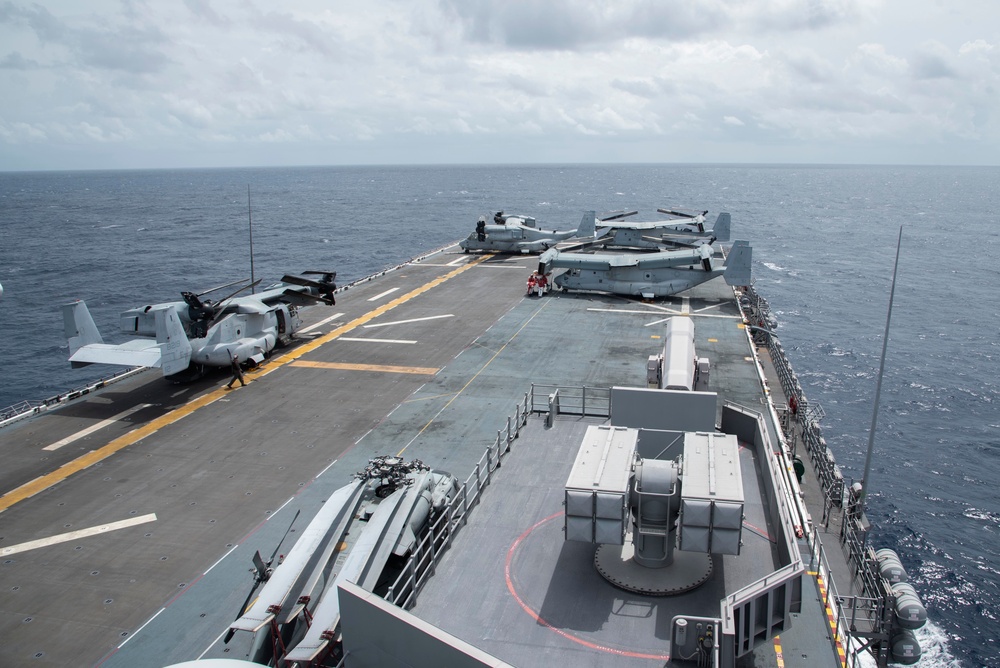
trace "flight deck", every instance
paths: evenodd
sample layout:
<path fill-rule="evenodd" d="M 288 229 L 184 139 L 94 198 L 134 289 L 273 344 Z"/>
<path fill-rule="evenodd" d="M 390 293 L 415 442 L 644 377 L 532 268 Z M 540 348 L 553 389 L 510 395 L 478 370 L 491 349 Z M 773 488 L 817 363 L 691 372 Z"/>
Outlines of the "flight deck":
<path fill-rule="evenodd" d="M 252 554 L 284 553 L 323 502 L 375 456 L 389 454 L 419 459 L 464 481 L 525 397 L 547 387 L 645 387 L 646 359 L 660 348 L 666 319 L 680 314 L 694 319 L 698 354 L 711 359 L 713 388 L 728 401 L 766 413 L 766 394 L 733 291 L 719 279 L 653 304 L 591 292 L 525 297 L 525 278 L 536 268 L 533 256 L 466 255 L 453 246 L 339 291 L 336 306 L 316 306 L 303 312 L 309 330 L 292 345 L 247 375 L 248 387 L 225 390 L 230 375 L 221 373 L 184 385 L 170 384 L 152 369 L 53 411 L 0 430 L 5 465 L 0 473 L 0 635 L 11 666 L 162 666 L 203 657 L 244 659 L 242 644 L 222 642 L 250 587 Z M 582 428 L 605 419 L 560 417 L 551 431 L 534 415 L 488 489 L 410 612 L 510 664 L 663 665 L 670 650 L 671 598 L 626 594 L 600 581 L 582 546 L 562 540 L 558 488 L 564 483 Z M 760 557 L 746 566 L 714 557 L 726 580 L 713 586 L 700 613 L 708 615 L 729 589 L 773 566 L 774 539 L 760 495 L 748 505 L 746 543 Z M 802 612 L 782 640 L 812 665 L 825 665 L 834 654 L 820 597 L 811 585 L 802 588 Z M 744 660 L 748 666 L 780 666 L 781 644 L 758 647 Z M 748 488 L 755 490 L 762 479 L 752 451 L 743 448 Z M 594 586 L 597 607 L 573 606 Z M 569 573 L 549 569 L 557 561 L 573 564 Z"/>

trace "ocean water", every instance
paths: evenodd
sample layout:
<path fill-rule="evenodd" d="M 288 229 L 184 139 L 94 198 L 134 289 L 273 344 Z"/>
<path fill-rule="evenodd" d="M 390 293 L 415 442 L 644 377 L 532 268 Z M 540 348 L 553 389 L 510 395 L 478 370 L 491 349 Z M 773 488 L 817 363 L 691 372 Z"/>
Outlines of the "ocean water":
<path fill-rule="evenodd" d="M 878 546 L 895 546 L 929 612 L 931 624 L 918 634 L 925 652 L 919 666 L 1000 666 L 1000 492 L 1000 319 L 997 296 L 1000 285 L 1000 168 L 851 166 L 608 165 L 373 167 L 0 173 L 0 406 L 47 398 L 112 372 L 111 367 L 70 370 L 59 305 L 85 298 L 107 341 L 117 342 L 118 313 L 124 309 L 178 298 L 181 290 L 201 290 L 249 276 L 248 188 L 253 222 L 255 274 L 267 284 L 287 272 L 333 269 L 342 285 L 468 235 L 478 217 L 499 209 L 536 216 L 546 227 L 575 228 L 583 211 L 637 208 L 651 220 L 658 205 L 731 212 L 734 237 L 753 243 L 755 283 L 779 317 L 778 333 L 810 400 L 824 408 L 823 431 L 847 478 L 860 479 L 864 462 L 897 236 L 902 226 L 902 246 L 868 508 Z"/>

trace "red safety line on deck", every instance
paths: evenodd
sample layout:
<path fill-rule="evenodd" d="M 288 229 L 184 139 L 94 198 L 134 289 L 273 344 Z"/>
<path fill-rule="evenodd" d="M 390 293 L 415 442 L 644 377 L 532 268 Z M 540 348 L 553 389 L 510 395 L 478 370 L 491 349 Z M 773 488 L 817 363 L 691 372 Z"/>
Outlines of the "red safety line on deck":
<path fill-rule="evenodd" d="M 541 617 L 538 613 L 524 602 L 515 589 L 511 575 L 511 564 L 516 551 L 526 538 L 535 530 L 544 524 L 563 515 L 563 511 L 559 511 L 537 522 L 525 531 L 516 539 L 507 552 L 505 567 L 505 577 L 508 590 L 523 610 L 539 624 L 553 631 L 564 638 L 573 642 L 598 651 L 634 658 L 669 661 L 670 655 L 658 655 L 632 652 L 598 644 L 580 638 L 554 626 Z"/>

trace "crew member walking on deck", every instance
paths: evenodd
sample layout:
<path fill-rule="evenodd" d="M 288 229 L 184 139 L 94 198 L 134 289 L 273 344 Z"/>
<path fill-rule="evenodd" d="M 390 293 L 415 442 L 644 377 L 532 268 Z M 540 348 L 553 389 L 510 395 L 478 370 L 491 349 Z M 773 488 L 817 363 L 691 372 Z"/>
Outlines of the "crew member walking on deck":
<path fill-rule="evenodd" d="M 241 387 L 246 385 L 243 372 L 239 360 L 237 356 L 231 356 L 231 368 L 233 376 L 229 383 L 227 384 L 226 388 L 231 389 L 233 384 L 238 380 L 241 384 Z"/>

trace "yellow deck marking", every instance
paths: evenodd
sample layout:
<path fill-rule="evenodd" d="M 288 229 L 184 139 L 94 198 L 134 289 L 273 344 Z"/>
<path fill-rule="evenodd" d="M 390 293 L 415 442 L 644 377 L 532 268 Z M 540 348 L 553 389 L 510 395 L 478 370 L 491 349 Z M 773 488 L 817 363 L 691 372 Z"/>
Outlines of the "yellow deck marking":
<path fill-rule="evenodd" d="M 379 365 L 348 363 L 335 363 L 298 360 L 291 363 L 291 366 L 297 367 L 350 370 L 359 371 L 371 371 L 392 373 L 415 374 L 433 375 L 439 372 L 438 368 Z"/>
<path fill-rule="evenodd" d="M 101 448 L 89 452 L 65 464 L 56 470 L 41 476 L 11 491 L 0 497 L 0 512 L 4 511 L 16 503 L 32 496 L 64 480 L 73 474 L 85 469 L 102 460 L 192 413 L 196 410 L 227 395 L 229 392 L 220 388 L 195 399 L 180 407 L 110 442 Z"/>
<path fill-rule="evenodd" d="M 41 476 L 3 495 L 0 499 L 0 513 L 21 501 L 27 499 L 131 445 L 203 407 L 230 395 L 230 391 L 222 387 L 202 395 L 97 449 L 87 453 L 51 472 Z M 364 315 L 273 360 L 255 374 L 255 381 L 346 333 L 382 315 L 392 309 L 440 285 L 492 256 L 482 255 L 468 263 L 376 308 Z"/>
<path fill-rule="evenodd" d="M 382 305 L 346 324 L 326 334 L 300 346 L 294 350 L 267 364 L 261 372 L 262 376 L 270 373 L 284 365 L 288 364 L 313 351 L 325 344 L 383 315 L 394 308 L 436 287 L 493 256 L 491 255 L 482 255 L 464 265 L 417 288 L 410 292 Z"/>
<path fill-rule="evenodd" d="M 780 642 L 780 636 L 775 636 L 773 640 L 774 649 L 776 654 L 776 668 L 784 668 L 785 666 L 782 649 Z"/>
<path fill-rule="evenodd" d="M 838 667 L 843 667 L 847 665 L 847 657 L 838 632 L 837 623 L 834 613 L 830 606 L 825 604 L 827 600 L 827 587 L 821 575 L 817 572 L 811 571 L 806 572 L 816 578 L 819 589 L 821 600 L 824 604 L 825 610 L 828 620 L 831 636 L 835 641 L 837 651 L 839 660 Z"/>
<path fill-rule="evenodd" d="M 100 534 L 154 521 L 158 518 L 152 513 L 146 515 L 69 532 L 45 538 L 10 546 L 0 549 L 0 556 L 6 556 L 51 545 L 67 542 L 82 538 Z"/>

